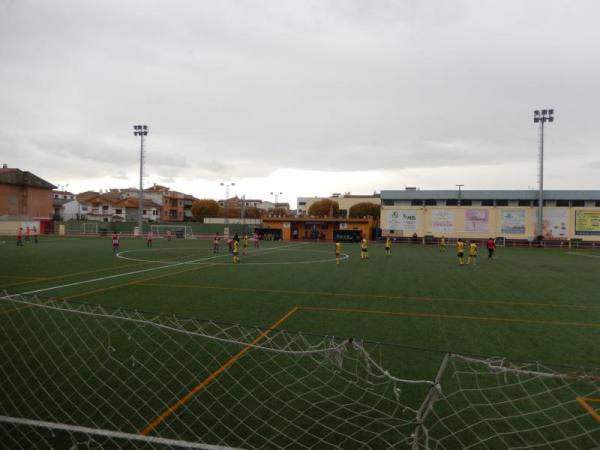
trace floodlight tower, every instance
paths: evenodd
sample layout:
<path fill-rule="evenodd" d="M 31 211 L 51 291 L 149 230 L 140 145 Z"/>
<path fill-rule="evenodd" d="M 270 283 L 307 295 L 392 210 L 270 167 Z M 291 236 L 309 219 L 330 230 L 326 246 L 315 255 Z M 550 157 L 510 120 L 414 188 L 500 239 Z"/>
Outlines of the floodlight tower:
<path fill-rule="evenodd" d="M 539 237 L 543 235 L 543 173 L 544 151 L 544 124 L 547 122 L 553 123 L 554 119 L 554 109 L 534 110 L 534 123 L 539 123 L 539 182 L 538 205 L 538 223 L 537 236 Z"/>
<path fill-rule="evenodd" d="M 147 125 L 134 125 L 134 136 L 140 136 L 140 174 L 139 197 L 139 219 L 138 224 L 140 237 L 143 233 L 142 229 L 143 223 L 143 198 L 144 194 L 143 187 L 143 172 L 145 153 L 145 138 L 148 134 L 149 129 Z"/>
<path fill-rule="evenodd" d="M 220 185 L 225 187 L 225 193 L 226 193 L 224 205 L 225 211 L 225 225 L 228 225 L 228 211 L 229 189 L 231 186 L 235 186 L 234 182 L 227 183 L 221 182 Z"/>

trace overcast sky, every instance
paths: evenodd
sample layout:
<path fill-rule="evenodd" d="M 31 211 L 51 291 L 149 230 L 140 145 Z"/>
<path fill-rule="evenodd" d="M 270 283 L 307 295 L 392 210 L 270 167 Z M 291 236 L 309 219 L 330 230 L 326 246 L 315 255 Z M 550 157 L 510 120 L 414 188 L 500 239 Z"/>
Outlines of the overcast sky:
<path fill-rule="evenodd" d="M 73 192 L 139 185 L 139 139 L 132 135 L 132 124 L 148 124 L 146 186 L 154 182 L 204 198 L 224 198 L 221 181 L 235 181 L 232 193 L 272 201 L 271 191 L 283 192 L 279 199 L 295 204 L 296 196 L 328 195 L 334 192 L 366 193 L 415 185 L 423 189 L 453 189 L 459 182 L 466 189 L 526 189 L 537 185 L 537 131 L 531 119 L 534 108 L 555 108 L 556 121 L 546 127 L 545 187 L 561 189 L 599 189 L 600 157 L 600 52 L 600 1 L 371 0 L 170 1 L 0 0 L 0 163 L 30 171 Z"/>

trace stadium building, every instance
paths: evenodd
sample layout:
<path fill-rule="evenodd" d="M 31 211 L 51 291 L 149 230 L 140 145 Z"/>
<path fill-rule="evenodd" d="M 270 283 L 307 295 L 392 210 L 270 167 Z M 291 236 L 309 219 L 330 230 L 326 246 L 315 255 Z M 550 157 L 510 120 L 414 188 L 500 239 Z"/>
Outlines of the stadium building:
<path fill-rule="evenodd" d="M 538 190 L 424 190 L 408 189 L 381 191 L 381 223 L 382 235 L 396 237 L 426 236 L 483 239 L 489 237 L 501 237 L 512 240 L 532 240 L 536 237 L 538 206 Z M 543 193 L 543 239 L 566 241 L 572 239 L 581 239 L 585 241 L 600 241 L 600 191 L 548 190 Z"/>

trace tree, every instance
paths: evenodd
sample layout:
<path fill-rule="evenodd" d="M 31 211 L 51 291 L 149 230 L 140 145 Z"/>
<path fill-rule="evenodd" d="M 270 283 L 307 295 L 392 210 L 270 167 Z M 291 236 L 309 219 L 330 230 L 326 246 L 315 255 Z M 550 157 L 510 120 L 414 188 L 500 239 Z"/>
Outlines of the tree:
<path fill-rule="evenodd" d="M 201 199 L 193 202 L 192 207 L 192 214 L 195 220 L 202 220 L 206 217 L 217 217 L 219 214 L 219 207 L 218 203 L 214 200 L 210 199 Z"/>
<path fill-rule="evenodd" d="M 261 212 L 258 208 L 254 207 L 249 207 L 245 209 L 245 218 L 252 219 L 257 219 L 261 217 Z"/>
<path fill-rule="evenodd" d="M 339 211 L 339 206 L 338 202 L 328 199 L 323 199 L 313 203 L 308 210 L 308 214 L 312 216 L 316 216 L 325 217 L 329 216 L 332 217 L 336 216 Z"/>
<path fill-rule="evenodd" d="M 380 217 L 380 205 L 374 203 L 368 202 L 364 202 L 353 205 L 349 210 L 349 218 L 361 218 L 366 216 L 370 216 L 377 219 Z"/>
<path fill-rule="evenodd" d="M 288 215 L 288 211 L 284 208 L 276 207 L 277 208 L 272 208 L 268 210 L 268 214 L 270 215 L 277 216 L 286 216 Z"/>

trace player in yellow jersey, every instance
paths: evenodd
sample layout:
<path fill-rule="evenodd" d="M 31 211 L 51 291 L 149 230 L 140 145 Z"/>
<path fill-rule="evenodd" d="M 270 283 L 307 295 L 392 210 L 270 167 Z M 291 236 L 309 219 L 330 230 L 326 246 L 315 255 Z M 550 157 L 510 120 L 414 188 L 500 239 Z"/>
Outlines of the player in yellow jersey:
<path fill-rule="evenodd" d="M 445 245 L 446 243 L 445 236 L 441 236 L 440 240 L 439 241 L 439 251 L 442 252 L 446 250 Z"/>
<path fill-rule="evenodd" d="M 387 237 L 385 244 L 385 251 L 387 256 L 391 256 L 391 241 L 390 237 Z"/>
<path fill-rule="evenodd" d="M 335 244 L 335 249 L 336 265 L 339 265 L 340 263 L 341 247 L 341 243 L 338 241 L 336 241 Z"/>
<path fill-rule="evenodd" d="M 368 242 L 366 238 L 363 238 L 361 242 L 361 259 L 367 259 L 369 258 L 368 253 Z"/>
<path fill-rule="evenodd" d="M 477 251 L 477 245 L 475 241 L 470 241 L 469 244 L 469 254 L 467 262 L 467 265 L 473 263 L 471 264 L 476 265 Z"/>
<path fill-rule="evenodd" d="M 238 263 L 240 260 L 238 254 L 239 256 L 239 242 L 236 240 L 234 240 L 233 243 L 233 261 L 234 263 Z"/>
<path fill-rule="evenodd" d="M 248 247 L 248 236 L 246 235 L 245 234 L 242 240 L 242 247 L 243 249 L 242 254 L 245 255 Z"/>
<path fill-rule="evenodd" d="M 456 245 L 457 256 L 459 261 L 460 266 L 464 265 L 464 261 L 463 256 L 464 258 L 464 253 L 465 245 L 461 238 L 458 238 Z"/>

